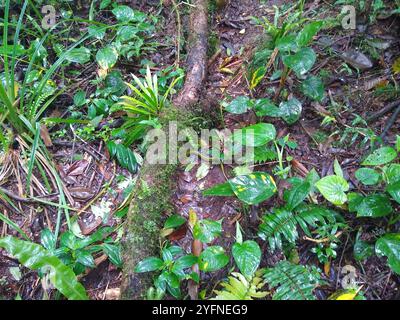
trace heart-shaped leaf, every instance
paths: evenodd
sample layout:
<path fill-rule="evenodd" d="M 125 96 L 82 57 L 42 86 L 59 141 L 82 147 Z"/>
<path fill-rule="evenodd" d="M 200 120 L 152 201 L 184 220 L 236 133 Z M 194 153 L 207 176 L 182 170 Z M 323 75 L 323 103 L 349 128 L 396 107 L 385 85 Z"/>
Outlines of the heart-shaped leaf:
<path fill-rule="evenodd" d="M 357 217 L 366 217 L 377 218 L 385 216 L 391 213 L 393 209 L 390 203 L 390 200 L 388 196 L 384 194 L 375 194 L 364 197 L 361 201 L 356 208 L 357 213 Z"/>
<path fill-rule="evenodd" d="M 377 240 L 375 246 L 375 250 L 378 256 L 386 256 L 388 259 L 388 263 L 390 267 L 395 273 L 400 274 L 400 233 L 393 233 L 391 234 L 386 234 Z"/>
<path fill-rule="evenodd" d="M 283 62 L 286 66 L 294 71 L 298 77 L 300 77 L 310 71 L 313 66 L 314 66 L 316 59 L 316 55 L 314 51 L 310 48 L 304 48 L 300 50 L 296 53 L 297 54 L 284 56 L 282 59 Z"/>
<path fill-rule="evenodd" d="M 349 190 L 349 185 L 347 181 L 343 178 L 335 175 L 330 175 L 332 176 L 327 176 L 323 178 L 316 183 L 316 186 L 323 196 L 330 202 L 336 205 L 342 205 L 347 201 L 347 197 L 345 193 Z"/>
<path fill-rule="evenodd" d="M 303 93 L 308 97 L 312 99 L 320 102 L 324 97 L 325 89 L 324 85 L 320 77 L 311 76 L 302 82 L 301 88 Z"/>
<path fill-rule="evenodd" d="M 290 125 L 294 123 L 300 118 L 302 110 L 302 105 L 300 101 L 295 98 L 293 98 L 281 103 L 279 108 L 280 112 L 280 116 L 282 117 L 284 121 Z"/>
<path fill-rule="evenodd" d="M 359 181 L 365 185 L 374 185 L 378 183 L 380 179 L 380 174 L 376 171 L 374 169 L 368 168 L 360 168 L 355 172 L 355 176 Z"/>
<path fill-rule="evenodd" d="M 257 99 L 254 104 L 254 109 L 256 113 L 257 116 L 261 117 L 265 116 L 274 117 L 280 117 L 281 115 L 279 108 L 269 99 L 267 98 L 260 98 L 262 99 Z"/>
<path fill-rule="evenodd" d="M 261 251 L 259 246 L 256 242 L 251 240 L 248 240 L 242 243 L 235 243 L 232 248 L 232 254 L 238 267 L 242 274 L 248 277 L 252 277 L 258 268 L 261 260 Z"/>
<path fill-rule="evenodd" d="M 211 272 L 216 271 L 226 266 L 227 265 L 229 261 L 229 257 L 225 254 L 225 252 L 223 248 L 219 246 L 210 246 L 205 249 L 200 255 L 199 260 L 199 266 L 200 270 L 207 272 Z"/>
<path fill-rule="evenodd" d="M 225 106 L 225 110 L 231 113 L 236 114 L 241 114 L 245 113 L 252 107 L 252 103 L 248 96 L 239 96 L 232 101 L 227 105 Z"/>
<path fill-rule="evenodd" d="M 382 165 L 388 163 L 392 161 L 397 157 L 397 153 L 395 149 L 391 147 L 381 147 L 368 156 L 362 163 L 362 165 L 371 166 L 375 166 Z"/>
<path fill-rule="evenodd" d="M 209 243 L 211 242 L 222 233 L 222 220 L 216 221 L 208 219 L 203 219 L 198 221 L 195 225 L 193 229 L 193 237 L 198 240 L 199 240 L 204 243 Z"/>
<path fill-rule="evenodd" d="M 111 46 L 108 46 L 104 48 L 99 50 L 96 55 L 96 60 L 100 67 L 107 70 L 111 68 L 115 65 L 118 60 L 118 53 L 115 48 Z"/>
<path fill-rule="evenodd" d="M 231 185 L 232 189 L 237 197 L 242 201 L 248 204 L 257 204 L 262 202 L 273 196 L 277 190 L 275 182 L 271 176 L 265 173 L 261 172 L 255 172 L 255 173 L 248 175 L 239 176 L 229 180 L 229 184 Z"/>
<path fill-rule="evenodd" d="M 392 183 L 387 186 L 386 190 L 396 202 L 400 204 L 400 179 L 398 182 Z"/>
<path fill-rule="evenodd" d="M 276 135 L 276 131 L 275 127 L 271 124 L 267 123 L 260 123 L 243 128 L 239 131 L 235 131 L 233 135 L 234 142 L 241 139 L 243 145 L 253 147 L 257 147 L 262 146 L 275 139 Z"/>

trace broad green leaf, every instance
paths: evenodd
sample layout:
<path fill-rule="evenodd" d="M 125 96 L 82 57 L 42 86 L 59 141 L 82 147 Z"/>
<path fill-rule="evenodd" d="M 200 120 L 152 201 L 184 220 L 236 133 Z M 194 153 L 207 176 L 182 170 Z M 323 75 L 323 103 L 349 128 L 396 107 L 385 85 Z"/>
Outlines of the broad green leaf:
<path fill-rule="evenodd" d="M 296 50 L 298 46 L 297 47 L 296 39 L 296 35 L 292 34 L 289 34 L 289 35 L 282 37 L 278 38 L 275 44 L 275 46 L 278 50 L 283 51 L 292 51 Z"/>
<path fill-rule="evenodd" d="M 218 246 L 210 246 L 205 249 L 201 254 L 199 258 L 199 266 L 200 270 L 207 272 L 211 272 L 216 271 L 224 267 L 228 264 L 229 260 L 229 258 L 225 253 L 224 249 L 222 247 Z"/>
<path fill-rule="evenodd" d="M 84 47 L 80 47 L 82 48 L 75 48 L 68 51 L 65 56 L 65 59 L 70 62 L 76 63 L 83 64 L 87 63 L 90 59 L 90 50 Z"/>
<path fill-rule="evenodd" d="M 204 243 L 209 243 L 211 242 L 222 233 L 222 220 L 216 221 L 207 219 L 203 219 L 198 221 L 195 225 L 193 229 L 193 237 L 198 240 L 199 240 Z"/>
<path fill-rule="evenodd" d="M 302 47 L 308 45 L 316 34 L 319 32 L 323 25 L 323 21 L 316 21 L 309 24 L 305 25 L 298 35 L 297 34 L 296 42 L 299 47 Z"/>
<path fill-rule="evenodd" d="M 400 152 L 400 135 L 396 135 L 396 140 L 395 147 L 397 152 Z"/>
<path fill-rule="evenodd" d="M 386 234 L 377 240 L 375 246 L 375 250 L 378 256 L 386 256 L 388 259 L 388 263 L 390 267 L 395 273 L 400 274 L 400 233 L 392 233 L 390 234 Z"/>
<path fill-rule="evenodd" d="M 362 195 L 354 192 L 349 192 L 347 196 L 348 196 L 348 208 L 350 212 L 356 212 L 359 206 L 360 205 L 364 198 Z"/>
<path fill-rule="evenodd" d="M 375 166 L 382 165 L 388 163 L 392 161 L 397 157 L 397 153 L 396 150 L 391 147 L 381 147 L 368 156 L 362 163 L 362 165 L 371 166 Z"/>
<path fill-rule="evenodd" d="M 242 243 L 235 243 L 232 248 L 232 254 L 237 265 L 239 269 L 242 274 L 248 277 L 252 277 L 257 270 L 259 266 L 261 259 L 261 251 L 259 246 L 256 242 L 251 240 L 248 240 Z"/>
<path fill-rule="evenodd" d="M 180 276 L 184 276 L 183 270 L 191 267 L 195 264 L 198 263 L 198 257 L 197 257 L 193 255 L 186 255 L 177 259 L 174 263 L 171 271 Z"/>
<path fill-rule="evenodd" d="M 152 271 L 159 270 L 163 267 L 164 263 L 160 258 L 154 257 L 149 257 L 143 260 L 138 263 L 134 270 L 134 272 L 139 273 L 148 272 Z"/>
<path fill-rule="evenodd" d="M 0 246 L 6 250 L 17 259 L 18 259 L 21 264 L 30 269 L 35 270 L 43 269 L 49 272 L 49 280 L 66 298 L 73 300 L 84 300 L 88 299 L 85 289 L 78 281 L 72 269 L 64 264 L 55 256 L 45 249 L 40 245 L 27 241 L 23 241 L 13 237 L 10 236 L 0 239 Z"/>
<path fill-rule="evenodd" d="M 243 128 L 239 131 L 235 131 L 233 135 L 234 142 L 239 140 L 235 140 L 241 138 L 242 144 L 248 146 L 253 147 L 257 147 L 262 146 L 275 139 L 276 135 L 276 131 L 275 127 L 271 124 L 267 123 L 260 123 Z"/>
<path fill-rule="evenodd" d="M 312 99 L 321 102 L 324 97 L 325 92 L 325 88 L 321 78 L 313 76 L 311 76 L 302 82 L 301 87 L 302 92 L 308 97 Z"/>
<path fill-rule="evenodd" d="M 330 175 L 332 176 L 327 176 L 323 178 L 316 183 L 316 186 L 323 196 L 330 202 L 336 205 L 342 205 L 347 201 L 347 197 L 345 193 L 349 190 L 349 185 L 347 181 L 343 178 L 335 175 Z"/>
<path fill-rule="evenodd" d="M 300 101 L 295 98 L 292 98 L 285 102 L 281 102 L 279 109 L 280 111 L 280 115 L 283 119 L 284 121 L 290 125 L 294 123 L 300 118 L 302 110 L 302 105 Z"/>
<path fill-rule="evenodd" d="M 308 195 L 311 191 L 311 184 L 308 182 L 302 182 L 292 187 L 287 191 L 285 192 L 284 197 L 285 201 L 287 202 L 285 206 L 287 210 L 291 211 L 297 207 Z"/>
<path fill-rule="evenodd" d="M 314 66 L 316 59 L 316 55 L 314 51 L 310 48 L 304 48 L 300 50 L 296 53 L 297 54 L 284 56 L 282 60 L 283 62 L 286 66 L 294 71 L 298 77 L 300 77 L 310 71 L 313 66 Z"/>
<path fill-rule="evenodd" d="M 252 107 L 252 103 L 248 96 L 239 96 L 227 105 L 225 106 L 225 110 L 231 113 L 236 114 L 241 114 L 245 113 Z"/>
<path fill-rule="evenodd" d="M 80 107 L 86 104 L 86 93 L 82 90 L 78 90 L 75 94 L 73 98 L 75 106 Z"/>
<path fill-rule="evenodd" d="M 393 209 L 390 203 L 390 199 L 387 195 L 383 194 L 375 194 L 364 197 L 356 209 L 357 211 L 357 217 L 366 217 L 377 218 L 385 216 L 391 213 Z"/>
<path fill-rule="evenodd" d="M 400 179 L 398 182 L 392 183 L 387 186 L 386 190 L 395 201 L 400 204 Z"/>
<path fill-rule="evenodd" d="M 137 159 L 135 155 L 132 150 L 122 144 L 118 144 L 112 141 L 107 142 L 107 147 L 110 154 L 111 159 L 112 158 L 116 157 L 120 166 L 127 169 L 132 173 L 136 173 L 138 169 L 138 164 Z"/>
<path fill-rule="evenodd" d="M 400 164 L 395 163 L 387 165 L 383 169 L 384 174 L 383 177 L 387 184 L 396 183 L 394 182 L 400 181 Z"/>
<path fill-rule="evenodd" d="M 186 222 L 186 219 L 181 216 L 177 214 L 175 214 L 167 218 L 166 222 L 165 220 L 164 228 L 167 229 L 176 228 L 182 225 Z"/>
<path fill-rule="evenodd" d="M 122 27 L 118 29 L 117 34 L 118 40 L 122 42 L 126 42 L 137 37 L 137 35 L 136 35 L 139 31 L 139 29 L 135 26 L 122 26 Z"/>
<path fill-rule="evenodd" d="M 46 228 L 42 230 L 41 235 L 41 243 L 43 246 L 45 248 L 50 251 L 55 250 L 57 240 L 54 234 L 47 228 Z"/>
<path fill-rule="evenodd" d="M 277 190 L 275 182 L 271 176 L 265 173 L 261 172 L 256 172 L 249 175 L 239 176 L 229 180 L 229 182 L 236 196 L 242 201 L 248 204 L 257 204 L 262 202 L 268 199 L 274 195 Z"/>
<path fill-rule="evenodd" d="M 280 110 L 270 99 L 266 98 L 260 98 L 262 99 L 257 99 L 254 104 L 254 109 L 257 116 L 261 117 L 265 116 L 274 117 L 280 117 L 281 115 Z"/>
<path fill-rule="evenodd" d="M 224 182 L 226 183 L 219 184 L 209 188 L 203 191 L 203 195 L 206 196 L 234 196 L 235 194 L 233 191 L 229 182 Z"/>
<path fill-rule="evenodd" d="M 104 252 L 108 257 L 111 263 L 120 268 L 122 268 L 123 263 L 121 253 L 121 249 L 120 245 L 116 245 L 105 243 L 102 246 Z"/>
<path fill-rule="evenodd" d="M 111 46 L 108 46 L 104 48 L 99 50 L 96 55 L 96 60 L 100 67 L 107 70 L 111 68 L 115 65 L 118 60 L 118 53 L 115 48 Z"/>
<path fill-rule="evenodd" d="M 380 174 L 376 171 L 374 169 L 368 168 L 360 168 L 355 172 L 355 176 L 362 184 L 367 185 L 374 185 L 378 183 L 380 179 Z"/>
<path fill-rule="evenodd" d="M 106 28 L 101 26 L 92 25 L 88 27 L 88 34 L 93 37 L 99 40 L 102 40 L 104 37 L 106 32 Z"/>
<path fill-rule="evenodd" d="M 119 21 L 123 22 L 127 22 L 131 21 L 135 19 L 135 13 L 133 9 L 125 5 L 120 5 L 118 6 L 112 10 L 112 12 Z"/>
<path fill-rule="evenodd" d="M 75 251 L 76 262 L 80 263 L 81 264 L 86 267 L 93 268 L 95 267 L 95 263 L 93 258 L 90 252 L 82 249 L 80 250 Z"/>

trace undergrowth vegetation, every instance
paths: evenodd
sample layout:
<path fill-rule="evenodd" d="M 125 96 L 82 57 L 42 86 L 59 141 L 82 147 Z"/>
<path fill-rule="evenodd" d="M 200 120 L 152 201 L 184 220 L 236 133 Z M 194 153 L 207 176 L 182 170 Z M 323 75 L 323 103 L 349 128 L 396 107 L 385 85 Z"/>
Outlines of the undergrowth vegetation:
<path fill-rule="evenodd" d="M 180 179 L 176 176 L 178 191 L 173 190 L 182 207 L 195 200 L 227 202 L 219 208 L 234 207 L 234 214 L 216 213 L 213 204 L 200 211 L 195 205 L 185 207 L 184 214 L 162 212 L 164 219 L 157 225 L 145 225 L 151 231 L 160 229 L 160 254 L 145 258 L 135 266 L 134 274 L 151 273 L 153 282 L 144 299 L 157 300 L 166 298 L 216 300 L 312 300 L 316 299 L 357 300 L 386 297 L 384 293 L 397 294 L 400 278 L 400 136 L 398 130 L 400 60 L 398 50 L 385 55 L 386 50 L 398 42 L 389 37 L 379 38 L 379 45 L 373 38 L 346 34 L 341 28 L 343 13 L 335 13 L 335 6 L 354 5 L 364 29 L 369 29 L 388 18 L 398 23 L 400 2 L 338 0 L 316 7 L 309 1 L 299 1 L 263 7 L 262 1 L 252 1 L 262 10 L 245 20 L 246 28 L 240 26 L 235 37 L 246 37 L 247 28 L 257 30 L 258 43 L 249 49 L 234 39 L 210 58 L 209 68 L 228 78 L 213 86 L 211 73 L 205 90 L 221 89 L 200 103 L 217 109 L 219 126 L 216 130 L 223 146 L 235 142 L 254 151 L 251 157 L 244 157 L 232 165 L 224 165 L 224 153 L 210 151 L 202 157 L 214 164 L 189 162 L 182 166 L 186 181 L 196 184 L 187 195 L 179 193 Z M 72 1 L 49 1 L 57 10 L 57 21 L 47 29 L 40 25 L 44 15 L 38 9 L 45 1 L 5 0 L 1 6 L 0 85 L 0 260 L 8 268 L 0 268 L 0 283 L 9 289 L 7 277 L 18 284 L 27 269 L 35 271 L 35 290 L 19 283 L 17 291 L 0 290 L 0 299 L 93 299 L 85 279 L 92 272 L 117 273 L 117 286 L 124 263 L 121 250 L 125 221 L 149 143 L 145 135 L 152 129 L 161 129 L 164 111 L 173 106 L 172 97 L 183 87 L 185 72 L 179 54 L 185 53 L 181 16 L 191 9 L 191 3 L 173 1 L 169 6 L 161 2 L 150 9 L 106 0 L 78 4 L 79 14 L 75 14 Z M 386 273 L 378 280 L 386 282 L 380 296 L 370 277 L 375 262 Z M 343 269 L 349 266 L 365 276 L 343 283 Z M 174 37 L 164 35 L 166 21 L 172 16 L 177 19 Z M 374 57 L 375 65 L 364 53 L 337 50 L 336 41 L 346 50 L 353 45 Z M 393 111 L 393 116 L 378 127 L 372 122 Z M 382 110 L 374 113 L 353 106 L 369 104 Z M 210 14 L 219 21 L 220 9 L 212 2 Z M 206 141 L 196 141 L 188 134 L 185 143 L 197 147 Z M 219 29 L 212 32 L 213 39 L 226 40 Z M 373 68 L 378 81 L 362 73 Z M 225 128 L 239 129 L 227 136 L 222 133 Z M 141 184 L 144 193 L 150 192 Z"/>

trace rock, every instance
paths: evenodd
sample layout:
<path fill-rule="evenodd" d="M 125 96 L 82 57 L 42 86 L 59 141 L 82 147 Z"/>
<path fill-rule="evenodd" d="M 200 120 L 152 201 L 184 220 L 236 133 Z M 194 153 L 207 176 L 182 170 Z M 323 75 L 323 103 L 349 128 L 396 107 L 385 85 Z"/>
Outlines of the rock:
<path fill-rule="evenodd" d="M 364 54 L 355 50 L 349 50 L 341 54 L 342 59 L 346 61 L 347 63 L 356 68 L 361 70 L 365 70 L 369 69 L 373 67 L 373 64 L 371 60 Z"/>

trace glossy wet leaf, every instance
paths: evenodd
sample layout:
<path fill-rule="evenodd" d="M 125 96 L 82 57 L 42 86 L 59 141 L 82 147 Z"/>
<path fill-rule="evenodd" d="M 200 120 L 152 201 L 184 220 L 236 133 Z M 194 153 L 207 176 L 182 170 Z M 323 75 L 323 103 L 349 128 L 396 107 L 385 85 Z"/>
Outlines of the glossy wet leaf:
<path fill-rule="evenodd" d="M 257 204 L 262 202 L 268 199 L 274 195 L 277 190 L 275 182 L 271 176 L 265 173 L 261 172 L 256 172 L 249 175 L 239 176 L 229 180 L 229 184 L 231 185 L 232 189 L 237 197 L 242 201 L 248 204 Z"/>
<path fill-rule="evenodd" d="M 137 159 L 133 151 L 131 150 L 127 147 L 122 144 L 118 144 L 112 141 L 107 142 L 107 147 L 111 158 L 117 158 L 118 162 L 119 163 L 121 167 L 128 169 L 131 173 L 136 173 L 138 169 L 138 164 Z"/>
<path fill-rule="evenodd" d="M 160 258 L 154 257 L 149 257 L 143 260 L 138 263 L 134 270 L 134 272 L 139 273 L 154 271 L 161 269 L 163 267 L 164 263 Z"/>
<path fill-rule="evenodd" d="M 383 177 L 387 184 L 396 183 L 394 182 L 400 181 L 400 164 L 395 163 L 387 165 L 383 169 L 384 174 Z"/>
<path fill-rule="evenodd" d="M 305 200 L 308 195 L 311 191 L 312 188 L 310 183 L 308 182 L 302 182 L 294 186 L 285 192 L 284 197 L 284 198 L 286 202 L 286 209 L 290 211 L 294 209 Z"/>
<path fill-rule="evenodd" d="M 325 88 L 321 78 L 313 76 L 311 76 L 302 82 L 301 87 L 302 92 L 308 97 L 316 101 L 317 101 L 321 102 L 324 97 L 325 92 Z"/>
<path fill-rule="evenodd" d="M 208 219 L 203 219 L 198 221 L 195 225 L 193 229 L 193 237 L 198 240 L 199 240 L 204 243 L 208 243 L 212 242 L 215 238 L 221 235 L 222 231 L 222 220 L 216 221 Z"/>
<path fill-rule="evenodd" d="M 377 218 L 385 216 L 391 213 L 393 209 L 390 202 L 390 198 L 384 194 L 373 194 L 365 197 L 364 196 L 362 200 L 356 208 L 357 212 L 357 217 L 366 217 Z"/>
<path fill-rule="evenodd" d="M 276 42 L 275 47 L 281 51 L 285 52 L 286 51 L 292 51 L 296 50 L 298 46 L 296 42 L 296 35 L 292 34 L 289 34 L 289 35 L 282 37 L 278 38 Z"/>
<path fill-rule="evenodd" d="M 48 250 L 55 250 L 56 246 L 57 239 L 56 239 L 54 234 L 47 228 L 46 228 L 42 230 L 41 235 L 41 243 L 45 249 L 46 248 Z"/>
<path fill-rule="evenodd" d="M 80 47 L 82 48 L 76 48 L 69 50 L 66 54 L 65 59 L 70 62 L 81 64 L 85 64 L 85 63 L 89 62 L 91 53 L 90 54 L 90 50 L 84 47 Z"/>
<path fill-rule="evenodd" d="M 236 131 L 233 135 L 234 141 L 241 138 L 242 144 L 248 146 L 253 147 L 257 147 L 262 146 L 275 139 L 276 135 L 276 131 L 275 127 L 271 124 L 267 123 L 260 123 L 242 128 L 240 131 Z"/>
<path fill-rule="evenodd" d="M 310 48 L 304 48 L 300 50 L 296 53 L 297 54 L 284 56 L 282 60 L 283 62 L 286 66 L 294 71 L 298 77 L 300 77 L 310 71 L 311 69 L 314 65 L 316 61 L 316 55 L 314 51 Z"/>
<path fill-rule="evenodd" d="M 285 122 L 290 125 L 293 124 L 300 118 L 302 110 L 302 105 L 300 101 L 295 98 L 292 98 L 285 102 L 282 102 L 279 107 L 280 113 L 280 115 Z"/>
<path fill-rule="evenodd" d="M 67 298 L 73 300 L 84 300 L 88 299 L 85 289 L 78 281 L 72 269 L 64 264 L 55 256 L 41 246 L 41 245 L 26 241 L 23 241 L 13 237 L 9 236 L 4 238 L 0 239 L 0 247 L 2 247 L 17 259 L 21 264 L 30 269 L 35 270 L 44 270 L 48 273 L 50 282 Z"/>
<path fill-rule="evenodd" d="M 234 196 L 235 194 L 232 189 L 231 185 L 228 182 L 220 184 L 219 184 L 209 188 L 203 191 L 203 195 L 206 196 Z"/>
<path fill-rule="evenodd" d="M 269 99 L 267 98 L 260 98 L 262 99 L 257 99 L 254 104 L 254 109 L 257 116 L 261 117 L 265 116 L 274 117 L 280 117 L 281 115 L 279 108 Z"/>
<path fill-rule="evenodd" d="M 389 184 L 386 189 L 387 192 L 389 193 L 393 200 L 400 204 L 400 181 L 397 181 L 397 182 Z"/>
<path fill-rule="evenodd" d="M 182 225 L 186 222 L 186 219 L 181 216 L 177 214 L 175 214 L 167 218 L 166 222 L 165 220 L 164 228 L 167 229 L 176 228 Z"/>
<path fill-rule="evenodd" d="M 199 258 L 199 266 L 200 270 L 207 272 L 211 272 L 216 271 L 224 267 L 228 264 L 229 260 L 229 258 L 226 254 L 224 249 L 222 247 L 218 246 L 210 246 L 205 249 L 201 254 Z"/>
<path fill-rule="evenodd" d="M 123 263 L 121 253 L 121 249 L 120 245 L 116 245 L 112 244 L 104 243 L 102 246 L 104 252 L 108 257 L 111 263 L 120 268 L 122 268 Z"/>
<path fill-rule="evenodd" d="M 118 53 L 115 48 L 111 46 L 108 46 L 104 48 L 99 50 L 96 55 L 96 60 L 100 67 L 107 70 L 111 68 L 115 65 L 118 60 Z"/>
<path fill-rule="evenodd" d="M 355 172 L 355 176 L 362 184 L 367 185 L 374 185 L 378 183 L 380 179 L 380 175 L 376 170 L 369 168 L 360 168 Z"/>
<path fill-rule="evenodd" d="M 127 22 L 131 21 L 135 19 L 135 13 L 133 9 L 125 5 L 120 5 L 118 6 L 112 10 L 112 12 L 119 21 L 123 22 Z"/>
<path fill-rule="evenodd" d="M 259 246 L 256 242 L 251 240 L 247 240 L 242 243 L 235 243 L 232 248 L 232 254 L 237 265 L 239 269 L 242 274 L 248 277 L 252 277 L 257 270 L 259 266 L 261 259 L 261 251 Z"/>
<path fill-rule="evenodd" d="M 386 256 L 388 259 L 388 263 L 390 267 L 395 273 L 400 274 L 400 233 L 390 233 L 385 235 L 378 239 L 375 245 L 375 250 L 378 256 Z"/>
<path fill-rule="evenodd" d="M 178 275 L 183 275 L 183 270 L 191 267 L 198 262 L 198 257 L 197 257 L 193 255 L 186 255 L 179 258 L 175 261 L 171 271 Z"/>
<path fill-rule="evenodd" d="M 392 161 L 397 157 L 397 153 L 396 150 L 391 147 L 381 147 L 368 156 L 362 163 L 362 165 L 371 166 L 376 166 L 386 164 Z"/>
<path fill-rule="evenodd" d="M 316 34 L 318 33 L 323 26 L 323 21 L 315 21 L 304 26 L 301 31 L 297 34 L 296 42 L 299 47 L 302 47 L 308 45 Z"/>
<path fill-rule="evenodd" d="M 240 96 L 231 101 L 226 107 L 225 105 L 225 110 L 231 113 L 236 114 L 241 114 L 245 113 L 252 107 L 252 103 L 248 96 Z"/>
<path fill-rule="evenodd" d="M 349 185 L 347 181 L 343 178 L 335 175 L 330 175 L 332 176 L 327 176 L 316 182 L 316 187 L 327 200 L 332 203 L 336 205 L 342 205 L 347 201 L 347 197 L 345 193 L 349 190 Z"/>

